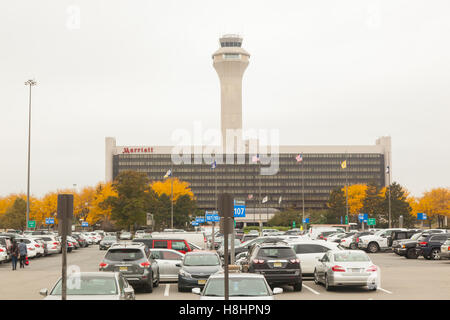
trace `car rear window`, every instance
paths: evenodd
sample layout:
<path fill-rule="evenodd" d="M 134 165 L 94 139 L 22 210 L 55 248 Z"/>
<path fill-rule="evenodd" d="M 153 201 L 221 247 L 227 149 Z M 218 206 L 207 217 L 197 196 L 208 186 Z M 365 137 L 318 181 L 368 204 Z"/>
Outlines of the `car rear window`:
<path fill-rule="evenodd" d="M 370 261 L 369 257 L 363 252 L 357 251 L 351 252 L 348 251 L 340 253 L 335 253 L 334 256 L 334 260 L 337 262 L 365 262 Z"/>
<path fill-rule="evenodd" d="M 295 253 L 293 249 L 291 248 L 284 248 L 277 247 L 269 248 L 265 247 L 260 249 L 257 255 L 261 258 L 286 258 L 295 257 Z"/>
<path fill-rule="evenodd" d="M 139 249 L 131 249 L 126 248 L 128 249 L 110 249 L 107 253 L 105 257 L 105 259 L 113 261 L 133 261 L 138 260 L 144 258 L 144 256 L 143 252 Z"/>
<path fill-rule="evenodd" d="M 302 254 L 319 253 L 326 252 L 331 250 L 323 246 L 314 244 L 296 244 L 298 245 L 294 245 L 294 249 L 297 254 Z"/>
<path fill-rule="evenodd" d="M 77 286 L 67 286 L 67 295 L 114 295 L 118 294 L 118 291 L 115 279 L 111 277 L 112 278 L 88 276 L 74 277 L 69 276 L 67 280 L 68 283 L 77 283 Z M 62 283 L 60 279 L 57 285 L 56 285 L 51 294 L 52 295 L 61 295 Z"/>
<path fill-rule="evenodd" d="M 160 241 L 156 240 L 153 243 L 153 247 L 156 248 L 168 248 L 167 241 L 165 240 Z"/>

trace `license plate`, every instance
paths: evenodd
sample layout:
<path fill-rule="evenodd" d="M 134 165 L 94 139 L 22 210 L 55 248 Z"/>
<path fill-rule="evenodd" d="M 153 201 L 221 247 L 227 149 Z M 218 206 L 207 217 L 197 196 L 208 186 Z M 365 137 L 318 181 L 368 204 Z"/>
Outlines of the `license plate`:
<path fill-rule="evenodd" d="M 282 263 L 278 262 L 275 262 L 274 265 L 274 267 L 282 267 Z"/>
<path fill-rule="evenodd" d="M 353 272 L 359 272 L 357 273 L 361 272 L 361 269 L 357 268 L 352 268 L 354 269 L 349 269 Z"/>
<path fill-rule="evenodd" d="M 198 280 L 198 284 L 201 285 L 205 284 L 206 282 L 206 280 Z"/>
<path fill-rule="evenodd" d="M 119 271 L 128 271 L 128 268 L 126 267 L 121 267 L 120 266 Z"/>

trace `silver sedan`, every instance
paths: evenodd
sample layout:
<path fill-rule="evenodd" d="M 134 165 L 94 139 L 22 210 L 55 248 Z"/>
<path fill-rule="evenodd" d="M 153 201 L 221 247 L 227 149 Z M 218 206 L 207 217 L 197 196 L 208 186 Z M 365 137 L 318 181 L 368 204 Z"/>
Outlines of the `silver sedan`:
<path fill-rule="evenodd" d="M 151 253 L 153 257 L 157 262 L 159 267 L 160 275 L 160 279 L 163 281 L 178 281 L 178 274 L 181 267 L 178 267 L 177 264 L 180 264 L 184 256 L 184 254 L 178 251 L 171 249 L 150 249 Z"/>
<path fill-rule="evenodd" d="M 323 283 L 327 291 L 336 286 L 366 286 L 371 290 L 376 290 L 379 283 L 378 267 L 374 265 L 368 255 L 364 251 L 342 250 L 330 250 L 323 257 L 318 259 L 319 263 L 315 268 L 314 273 L 314 280 L 316 284 Z"/>
<path fill-rule="evenodd" d="M 134 290 L 121 273 L 115 272 L 84 272 L 80 273 L 74 273 L 67 276 L 67 300 L 134 300 L 135 298 Z M 46 300 L 61 300 L 62 279 L 60 278 L 49 294 L 46 288 L 40 290 L 40 294 L 44 296 Z"/>

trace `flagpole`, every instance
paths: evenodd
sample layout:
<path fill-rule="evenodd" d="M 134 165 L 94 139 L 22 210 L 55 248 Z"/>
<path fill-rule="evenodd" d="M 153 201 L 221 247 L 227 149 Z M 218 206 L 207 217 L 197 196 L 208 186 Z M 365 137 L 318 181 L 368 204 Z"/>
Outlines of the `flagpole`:
<path fill-rule="evenodd" d="M 218 205 L 217 203 L 218 199 L 217 194 L 217 164 L 215 160 L 214 161 L 214 165 L 215 165 L 214 169 L 215 181 L 215 207 L 216 213 L 218 209 Z M 212 228 L 211 245 L 211 250 L 214 250 L 215 241 L 214 236 L 215 230 L 214 232 L 215 227 L 215 223 L 213 220 L 212 224 Z"/>
<path fill-rule="evenodd" d="M 259 214 L 259 224 L 260 234 L 262 237 L 262 220 L 261 213 L 261 209 L 260 207 Z M 261 176 L 259 173 L 259 201 L 262 202 L 261 193 Z"/>

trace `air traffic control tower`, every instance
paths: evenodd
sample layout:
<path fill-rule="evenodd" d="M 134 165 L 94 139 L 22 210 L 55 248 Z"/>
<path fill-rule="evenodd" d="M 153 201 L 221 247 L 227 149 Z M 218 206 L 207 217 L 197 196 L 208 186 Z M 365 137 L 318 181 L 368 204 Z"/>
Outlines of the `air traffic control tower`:
<path fill-rule="evenodd" d="M 225 146 L 227 131 L 229 129 L 242 131 L 242 77 L 249 63 L 249 53 L 242 48 L 242 37 L 235 35 L 229 34 L 220 37 L 220 48 L 212 55 L 213 61 L 213 65 L 220 79 L 221 91 L 221 129 L 223 146 Z"/>

